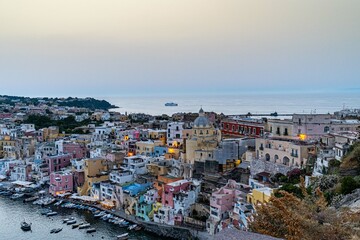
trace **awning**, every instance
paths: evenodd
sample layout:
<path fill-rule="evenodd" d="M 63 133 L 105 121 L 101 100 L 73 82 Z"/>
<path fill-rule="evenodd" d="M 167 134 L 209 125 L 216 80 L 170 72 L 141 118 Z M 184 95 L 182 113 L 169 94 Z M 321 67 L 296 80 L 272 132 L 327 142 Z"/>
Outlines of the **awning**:
<path fill-rule="evenodd" d="M 92 197 L 88 196 L 71 196 L 70 198 L 72 199 L 86 201 L 93 202 L 97 202 L 98 200 Z"/>
<path fill-rule="evenodd" d="M 101 201 L 100 204 L 106 206 L 111 207 L 115 207 L 114 203 L 110 201 Z"/>
<path fill-rule="evenodd" d="M 11 183 L 13 183 L 13 184 L 25 187 L 30 187 L 30 185 L 34 184 L 32 182 L 24 181 L 15 181 Z"/>

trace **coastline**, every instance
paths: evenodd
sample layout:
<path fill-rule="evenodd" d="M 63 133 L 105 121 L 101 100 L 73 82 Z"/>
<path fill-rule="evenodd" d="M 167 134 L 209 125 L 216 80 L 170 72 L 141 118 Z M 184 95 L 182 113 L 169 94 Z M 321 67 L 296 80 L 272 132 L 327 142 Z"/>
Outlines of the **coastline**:
<path fill-rule="evenodd" d="M 182 226 L 175 226 L 169 225 L 153 222 L 146 222 L 142 220 L 135 216 L 126 214 L 124 210 L 110 210 L 103 207 L 99 204 L 91 204 L 78 200 L 61 197 L 57 197 L 49 204 L 44 205 L 39 205 L 42 209 L 46 208 L 57 209 L 64 209 L 63 204 L 70 203 L 94 208 L 112 215 L 123 219 L 131 224 L 136 224 L 142 226 L 142 230 L 139 231 L 144 231 L 151 235 L 155 235 L 159 237 L 164 237 L 167 239 L 180 239 L 182 240 L 195 239 L 204 240 L 212 238 L 206 231 L 200 231 L 196 229 Z M 24 202 L 27 198 L 34 195 L 29 193 L 21 199 L 13 200 L 16 204 L 33 204 L 33 202 Z M 45 198 L 53 198 L 51 195 L 47 194 L 42 197 Z M 61 201 L 61 204 L 56 206 L 54 204 Z M 9 191 L 12 193 L 17 193 L 19 192 L 13 191 Z M 1 197 L 5 197 L 10 199 L 10 197 L 4 196 L 0 196 Z M 81 210 L 86 211 L 86 208 Z M 81 212 L 81 215 L 85 214 Z M 126 232 L 130 232 L 128 229 Z M 76 208 L 73 209 L 76 210 Z"/>

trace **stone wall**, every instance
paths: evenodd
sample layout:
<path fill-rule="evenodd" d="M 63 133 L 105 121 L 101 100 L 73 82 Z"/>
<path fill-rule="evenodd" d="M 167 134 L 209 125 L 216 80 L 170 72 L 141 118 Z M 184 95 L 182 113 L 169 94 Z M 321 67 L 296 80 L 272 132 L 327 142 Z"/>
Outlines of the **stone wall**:
<path fill-rule="evenodd" d="M 278 164 L 271 162 L 263 160 L 252 160 L 251 163 L 250 168 L 251 176 L 255 176 L 257 173 L 264 172 L 268 172 L 272 174 L 281 173 L 285 175 L 287 174 L 287 172 L 298 167 L 292 167 L 286 166 L 282 164 Z"/>

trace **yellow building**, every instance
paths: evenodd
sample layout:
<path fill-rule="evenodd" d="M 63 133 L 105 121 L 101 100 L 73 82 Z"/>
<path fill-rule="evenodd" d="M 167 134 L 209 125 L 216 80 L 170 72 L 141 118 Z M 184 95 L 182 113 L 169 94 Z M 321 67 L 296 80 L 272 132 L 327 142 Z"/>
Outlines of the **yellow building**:
<path fill-rule="evenodd" d="M 262 187 L 264 188 L 253 189 L 252 192 L 247 194 L 247 201 L 255 207 L 259 204 L 263 204 L 267 202 L 269 202 L 270 198 L 273 194 L 273 189 L 268 187 Z"/>
<path fill-rule="evenodd" d="M 136 154 L 139 155 L 152 156 L 155 151 L 155 147 L 158 146 L 162 146 L 164 145 L 162 141 L 152 141 L 148 140 L 150 141 L 142 141 L 136 142 Z"/>
<path fill-rule="evenodd" d="M 84 165 L 84 182 L 83 186 L 78 188 L 78 191 L 79 195 L 89 195 L 93 183 L 95 183 L 109 180 L 107 159 L 97 158 L 93 158 L 95 159 L 86 159 Z"/>
<path fill-rule="evenodd" d="M 47 128 L 43 128 L 42 131 L 43 142 L 44 141 L 53 140 L 59 137 L 59 127 L 55 126 L 51 126 Z"/>
<path fill-rule="evenodd" d="M 168 166 L 162 165 L 160 165 L 156 163 L 149 163 L 151 164 L 147 164 L 146 167 L 148 171 L 148 173 L 152 175 L 153 176 L 166 175 L 168 172 Z"/>
<path fill-rule="evenodd" d="M 162 145 L 165 145 L 166 143 L 167 138 L 166 137 L 166 130 L 149 130 L 149 139 L 154 140 L 158 140 L 162 142 Z"/>
<path fill-rule="evenodd" d="M 186 164 L 194 165 L 195 162 L 205 162 L 205 160 L 213 159 L 213 152 L 217 147 L 221 139 L 221 131 L 214 128 L 214 127 L 209 120 L 205 115 L 203 109 L 200 109 L 199 113 L 199 117 L 195 119 L 194 124 L 190 138 L 185 140 L 185 153 L 181 155 Z M 188 168 L 184 170 L 185 177 L 192 177 L 192 169 Z"/>

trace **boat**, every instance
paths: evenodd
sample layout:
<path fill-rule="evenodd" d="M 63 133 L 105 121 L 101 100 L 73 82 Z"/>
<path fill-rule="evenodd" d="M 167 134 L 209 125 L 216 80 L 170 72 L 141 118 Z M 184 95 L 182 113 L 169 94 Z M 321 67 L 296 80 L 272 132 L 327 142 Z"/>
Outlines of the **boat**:
<path fill-rule="evenodd" d="M 96 232 L 96 229 L 94 228 L 90 228 L 86 230 L 86 233 L 91 233 Z"/>
<path fill-rule="evenodd" d="M 136 231 L 140 231 L 142 228 L 143 227 L 139 225 L 133 229 Z"/>
<path fill-rule="evenodd" d="M 61 229 L 63 228 L 56 228 L 54 229 L 53 229 L 49 232 L 52 234 L 53 233 L 57 233 L 63 230 Z"/>
<path fill-rule="evenodd" d="M 72 227 L 73 229 L 78 227 L 83 224 L 84 224 L 82 221 L 81 223 L 73 224 Z"/>
<path fill-rule="evenodd" d="M 51 212 L 53 211 L 47 208 L 44 209 L 40 210 L 41 215 L 46 215 Z"/>
<path fill-rule="evenodd" d="M 129 225 L 128 230 L 130 230 L 130 231 L 135 229 L 137 226 L 137 224 L 134 224 L 130 226 Z"/>
<path fill-rule="evenodd" d="M 76 223 L 76 222 L 75 218 L 74 220 L 69 220 L 67 223 L 67 225 L 71 225 Z"/>
<path fill-rule="evenodd" d="M 45 215 L 49 217 L 51 216 L 54 216 L 58 214 L 57 212 L 50 212 Z"/>
<path fill-rule="evenodd" d="M 30 231 L 31 229 L 31 223 L 28 223 L 24 220 L 25 221 L 21 222 L 21 229 L 24 231 Z"/>
<path fill-rule="evenodd" d="M 80 224 L 79 229 L 85 229 L 90 227 L 90 224 L 88 223 L 86 223 L 81 225 Z"/>
<path fill-rule="evenodd" d="M 38 196 L 34 196 L 29 198 L 24 199 L 24 202 L 32 202 L 38 199 L 40 197 Z"/>
<path fill-rule="evenodd" d="M 164 104 L 166 105 L 164 106 L 178 106 L 178 104 L 173 102 L 169 102 Z"/>
<path fill-rule="evenodd" d="M 71 218 L 67 218 L 62 220 L 63 222 L 64 223 L 68 223 L 66 222 L 76 219 L 73 217 L 69 217 Z"/>
<path fill-rule="evenodd" d="M 21 194 L 15 193 L 17 194 L 13 194 L 10 198 L 10 199 L 15 200 L 23 197 L 24 195 L 25 194 Z"/>
<path fill-rule="evenodd" d="M 103 211 L 104 212 L 101 212 L 97 214 L 94 215 L 94 218 L 99 218 L 105 215 L 107 213 Z"/>
<path fill-rule="evenodd" d="M 117 240 L 124 240 L 128 239 L 129 235 L 128 233 L 125 233 L 117 236 Z"/>
<path fill-rule="evenodd" d="M 3 196 L 10 196 L 13 194 L 9 191 L 2 191 L 1 193 L 0 191 L 0 195 Z"/>

